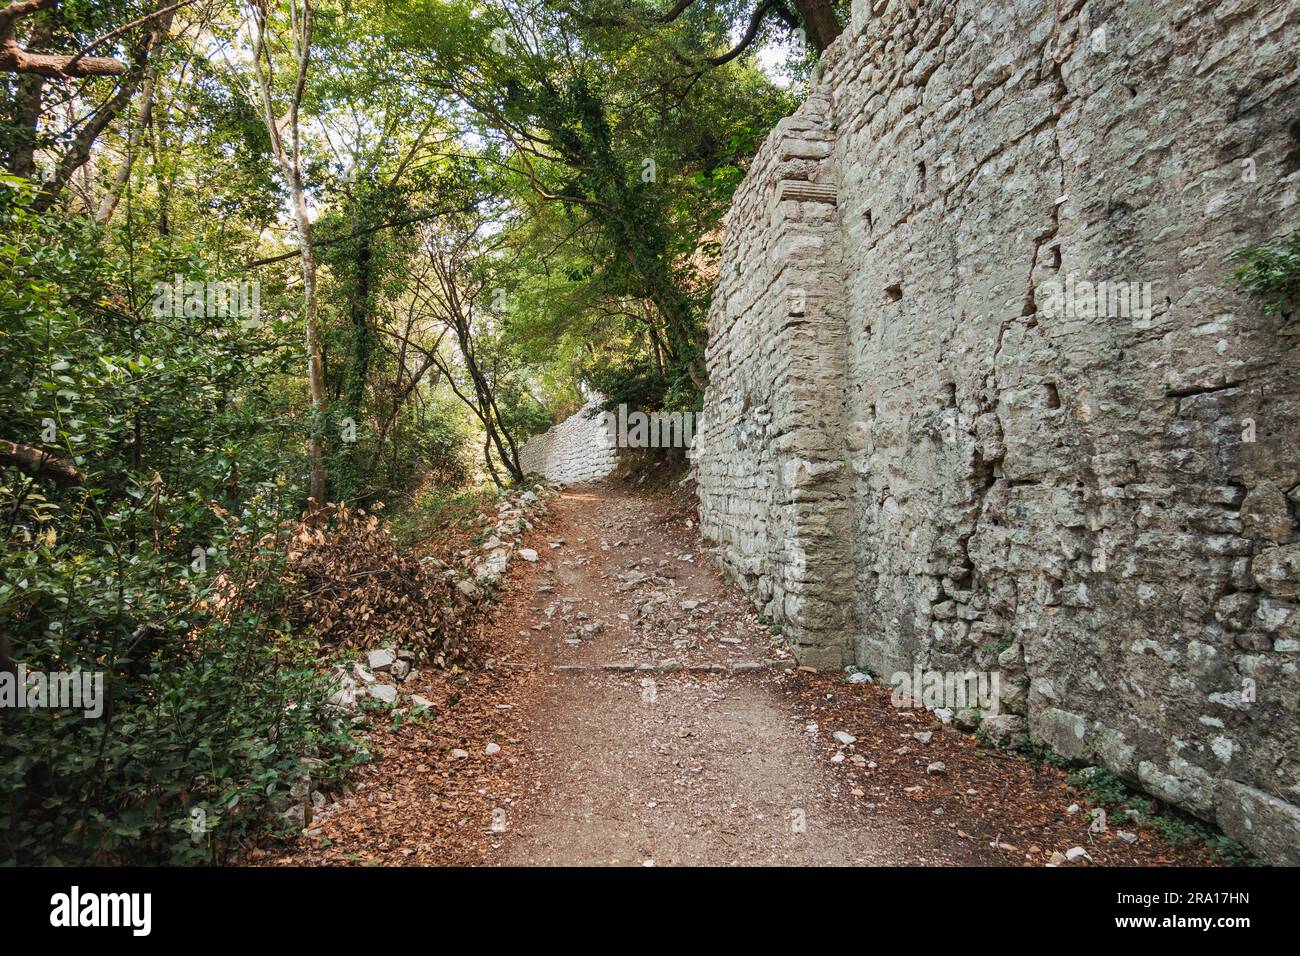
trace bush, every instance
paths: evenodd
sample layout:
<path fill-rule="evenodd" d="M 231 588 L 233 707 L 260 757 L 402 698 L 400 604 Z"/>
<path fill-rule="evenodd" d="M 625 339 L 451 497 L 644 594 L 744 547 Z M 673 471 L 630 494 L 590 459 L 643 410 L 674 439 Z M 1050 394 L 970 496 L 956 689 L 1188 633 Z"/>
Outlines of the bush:
<path fill-rule="evenodd" d="M 29 596 L 24 621 L 38 615 L 46 623 L 43 633 L 17 647 L 30 671 L 104 671 L 108 703 L 100 719 L 87 719 L 78 711 L 0 709 L 0 788 L 7 796 L 0 810 L 0 862 L 27 864 L 220 862 L 251 838 L 284 825 L 279 813 L 304 771 L 302 757 L 314 757 L 316 780 L 333 779 L 347 763 L 352 744 L 326 703 L 330 691 L 316 664 L 316 648 L 291 635 L 283 610 L 290 605 L 281 585 L 284 559 L 272 514 L 239 522 L 217 552 L 237 554 L 236 561 L 211 572 L 213 587 L 151 588 L 157 565 L 144 561 L 145 573 L 115 574 L 115 558 L 82 559 L 70 573 L 43 548 L 30 553 L 25 581 L 5 585 L 0 595 L 12 608 L 14 587 Z M 127 605 L 172 613 L 165 624 L 144 621 L 128 630 L 111 627 L 113 608 Z"/>
<path fill-rule="evenodd" d="M 1262 302 L 1265 314 L 1278 314 L 1300 293 L 1300 233 L 1293 233 L 1288 236 L 1258 245 L 1241 247 L 1233 251 L 1233 258 L 1245 262 L 1232 275 L 1233 281 L 1248 295 Z"/>
<path fill-rule="evenodd" d="M 293 628 L 283 574 L 282 516 L 298 514 L 303 489 L 280 476 L 304 474 L 301 432 L 287 414 L 280 376 L 299 359 L 268 327 L 241 330 L 230 316 L 176 318 L 149 310 L 151 279 L 207 274 L 201 263 L 162 247 L 136 246 L 138 275 L 114 272 L 94 225 L 35 213 L 30 183 L 0 175 L 0 438 L 49 454 L 77 470 L 63 485 L 18 467 L 0 469 L 0 647 L 34 673 L 79 671 L 103 674 L 108 703 L 99 719 L 57 709 L 0 708 L 0 863 L 180 862 L 224 860 L 246 840 L 279 825 L 279 804 L 301 776 L 303 756 L 318 758 L 325 777 L 346 760 L 347 745 L 329 710 L 314 651 Z"/>

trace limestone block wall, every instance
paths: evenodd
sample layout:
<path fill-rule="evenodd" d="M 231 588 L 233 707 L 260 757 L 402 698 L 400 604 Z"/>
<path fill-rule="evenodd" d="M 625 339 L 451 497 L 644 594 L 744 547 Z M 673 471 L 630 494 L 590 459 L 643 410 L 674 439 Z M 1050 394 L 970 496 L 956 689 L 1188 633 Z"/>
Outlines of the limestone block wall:
<path fill-rule="evenodd" d="M 720 560 L 819 668 L 858 663 L 881 675 L 921 668 L 999 670 L 1003 709 L 985 728 L 1005 738 L 1025 733 L 1071 757 L 1103 764 L 1125 779 L 1220 826 L 1271 858 L 1300 862 L 1300 331 L 1294 311 L 1270 317 L 1228 284 L 1233 248 L 1288 233 L 1300 225 L 1300 3 L 1137 0 L 1059 3 L 855 2 L 853 22 L 828 53 L 809 101 L 771 134 L 734 200 L 709 325 L 710 386 L 696 446 L 702 525 Z M 1082 282 L 1137 283 L 1149 293 L 1150 315 L 1059 302 L 1051 292 Z"/>
<path fill-rule="evenodd" d="M 581 410 L 545 432 L 529 439 L 519 450 L 521 466 L 526 473 L 538 473 L 553 481 L 568 483 L 594 481 L 606 476 L 615 468 L 617 453 L 597 411 L 601 398 L 593 399 Z"/>

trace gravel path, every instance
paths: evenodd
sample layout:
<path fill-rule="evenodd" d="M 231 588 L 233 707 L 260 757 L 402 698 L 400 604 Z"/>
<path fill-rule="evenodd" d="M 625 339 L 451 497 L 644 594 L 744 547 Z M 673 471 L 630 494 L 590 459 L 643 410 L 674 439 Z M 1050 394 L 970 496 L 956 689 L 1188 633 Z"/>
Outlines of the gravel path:
<path fill-rule="evenodd" d="M 793 660 L 776 648 L 769 632 L 698 550 L 698 539 L 686 516 L 665 517 L 642 500 L 590 486 L 566 491 L 546 529 L 551 543 L 537 593 L 508 596 L 503 614 L 514 617 L 528 633 L 530 657 L 549 671 L 537 705 L 534 743 L 544 782 L 540 803 L 509 831 L 501 863 L 521 865 L 616 864 L 877 864 L 918 862 L 899 829 L 854 823 L 839 809 L 845 787 L 823 768 L 812 737 L 774 686 L 789 678 Z"/>

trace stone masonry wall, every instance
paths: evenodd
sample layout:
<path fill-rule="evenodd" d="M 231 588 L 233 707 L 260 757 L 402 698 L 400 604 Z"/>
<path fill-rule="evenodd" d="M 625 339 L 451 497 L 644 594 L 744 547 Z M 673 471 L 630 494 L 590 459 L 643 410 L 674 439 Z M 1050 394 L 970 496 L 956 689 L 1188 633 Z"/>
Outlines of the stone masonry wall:
<path fill-rule="evenodd" d="M 1211 821 L 1271 859 L 1300 862 L 1300 345 L 1295 310 L 1271 317 L 1227 284 L 1233 248 L 1295 231 L 1300 217 L 1300 3 L 1122 0 L 1078 2 L 855 2 L 853 22 L 827 54 L 809 100 L 773 131 L 734 200 L 709 325 L 710 386 L 695 449 L 703 530 L 723 564 L 790 637 L 804 661 L 828 669 L 856 663 L 882 676 L 920 668 L 1001 672 L 1001 714 L 984 718 L 985 731 L 1007 740 L 1025 734 L 1069 757 L 1102 764 L 1132 784 Z M 1063 309 L 1048 293 L 1056 282 L 1150 282 L 1150 318 Z"/>
<path fill-rule="evenodd" d="M 581 410 L 545 432 L 529 439 L 519 450 L 521 466 L 526 473 L 538 473 L 550 480 L 566 483 L 594 481 L 607 476 L 616 466 L 616 451 L 597 412 L 601 400 L 595 397 Z"/>

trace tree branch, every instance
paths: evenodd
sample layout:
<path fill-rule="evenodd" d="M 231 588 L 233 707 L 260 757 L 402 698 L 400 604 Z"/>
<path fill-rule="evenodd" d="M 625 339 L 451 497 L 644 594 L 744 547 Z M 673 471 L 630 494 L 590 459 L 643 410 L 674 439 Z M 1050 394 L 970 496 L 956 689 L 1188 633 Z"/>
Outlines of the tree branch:
<path fill-rule="evenodd" d="M 706 58 L 706 62 L 713 66 L 722 66 L 739 56 L 751 45 L 757 34 L 766 15 L 776 4 L 776 0 L 763 0 L 755 9 L 744 34 L 736 46 L 726 53 L 719 56 Z"/>
<path fill-rule="evenodd" d="M 44 450 L 33 446 L 0 439 L 0 466 L 14 467 L 33 477 L 48 478 L 63 486 L 70 486 L 82 483 L 84 477 L 74 466 Z"/>
<path fill-rule="evenodd" d="M 377 231 L 409 225 L 452 213 L 467 213 L 473 211 L 475 205 L 471 204 L 464 207 L 448 210 L 438 210 L 421 213 L 414 216 L 372 226 L 344 235 L 314 242 L 314 246 L 318 248 L 352 240 Z M 242 267 L 245 271 L 298 257 L 300 253 L 295 250 L 290 252 L 248 262 Z"/>
<path fill-rule="evenodd" d="M 57 0 L 20 0 L 0 10 L 0 71 L 54 77 L 112 76 L 126 74 L 127 66 L 116 59 L 103 57 L 86 57 L 81 54 L 67 55 L 30 53 L 19 46 L 16 37 L 16 26 L 19 19 L 53 7 Z"/>

